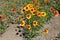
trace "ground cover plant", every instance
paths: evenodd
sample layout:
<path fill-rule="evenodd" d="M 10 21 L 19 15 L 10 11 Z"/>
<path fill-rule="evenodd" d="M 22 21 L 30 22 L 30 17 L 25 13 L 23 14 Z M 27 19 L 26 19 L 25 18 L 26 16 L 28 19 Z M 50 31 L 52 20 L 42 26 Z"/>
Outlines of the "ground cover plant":
<path fill-rule="evenodd" d="M 20 0 L 6 0 L 8 1 L 4 1 L 1 6 L 0 9 L 1 13 L 0 11 L 0 33 L 6 32 L 5 31 L 6 29 L 8 24 L 12 23 L 13 24 L 17 24 L 24 29 L 23 35 L 26 40 L 33 40 L 31 39 L 41 34 L 38 33 L 40 33 L 39 30 L 41 30 L 43 28 L 43 24 L 49 23 L 47 22 L 54 16 L 58 16 L 59 14 L 58 9 L 57 11 L 54 7 L 50 6 L 47 6 L 47 2 L 49 2 L 47 0 L 43 0 L 44 3 L 42 4 L 43 3 L 39 0 L 32 0 L 34 1 L 30 0 L 22 0 L 24 1 Z M 43 32 L 44 34 L 48 34 L 48 29 L 44 29 Z"/>

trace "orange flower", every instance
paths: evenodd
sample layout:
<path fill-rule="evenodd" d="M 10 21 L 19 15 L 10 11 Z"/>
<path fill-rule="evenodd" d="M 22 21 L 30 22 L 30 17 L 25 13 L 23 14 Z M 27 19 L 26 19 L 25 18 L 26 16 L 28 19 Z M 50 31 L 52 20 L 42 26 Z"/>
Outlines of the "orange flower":
<path fill-rule="evenodd" d="M 31 15 L 30 14 L 26 14 L 26 18 L 29 19 L 31 18 Z"/>
<path fill-rule="evenodd" d="M 39 13 L 38 11 L 37 16 L 41 17 L 39 16 L 42 16 L 40 11 Z"/>
<path fill-rule="evenodd" d="M 48 34 L 48 29 L 46 29 L 44 30 L 43 31 L 44 34 Z"/>
<path fill-rule="evenodd" d="M 38 24 L 38 23 L 35 19 L 33 22 L 33 26 L 39 25 Z"/>
<path fill-rule="evenodd" d="M 33 4 L 29 4 L 27 5 L 29 8 L 33 8 Z"/>
<path fill-rule="evenodd" d="M 11 10 L 12 13 L 15 13 L 16 11 L 13 7 Z"/>
<path fill-rule="evenodd" d="M 60 13 L 56 10 L 55 12 L 54 10 L 54 16 L 58 16 L 59 14 Z"/>
<path fill-rule="evenodd" d="M 36 15 L 37 12 L 35 10 L 33 13 L 32 11 L 32 15 Z"/>
<path fill-rule="evenodd" d="M 21 21 L 20 24 L 20 26 L 25 26 L 25 21 Z"/>
<path fill-rule="evenodd" d="M 50 11 L 54 11 L 54 8 L 52 7 L 50 7 Z"/>
<path fill-rule="evenodd" d="M 26 28 L 30 30 L 31 28 L 31 26 L 30 25 L 26 25 Z"/>
<path fill-rule="evenodd" d="M 0 20 L 2 17 L 2 15 L 0 15 Z"/>

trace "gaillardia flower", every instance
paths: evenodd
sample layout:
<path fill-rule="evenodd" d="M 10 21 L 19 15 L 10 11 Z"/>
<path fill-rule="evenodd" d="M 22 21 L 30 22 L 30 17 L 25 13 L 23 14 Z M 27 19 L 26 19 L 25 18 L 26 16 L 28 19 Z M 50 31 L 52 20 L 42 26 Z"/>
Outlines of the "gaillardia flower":
<path fill-rule="evenodd" d="M 29 4 L 27 5 L 29 8 L 33 8 L 33 4 Z"/>
<path fill-rule="evenodd" d="M 19 15 L 17 19 L 20 20 L 23 18 L 20 16 Z"/>
<path fill-rule="evenodd" d="M 25 21 L 21 21 L 20 24 L 20 26 L 25 26 Z"/>
<path fill-rule="evenodd" d="M 38 23 L 35 19 L 33 22 L 33 26 L 37 26 L 38 24 Z"/>
<path fill-rule="evenodd" d="M 41 13 L 42 12 L 37 12 L 37 16 L 40 16 L 38 17 L 42 16 Z"/>
<path fill-rule="evenodd" d="M 24 13 L 26 10 L 24 7 L 21 11 L 21 13 Z"/>
<path fill-rule="evenodd" d="M 31 15 L 36 15 L 38 13 L 35 11 L 31 13 L 33 14 Z"/>
<path fill-rule="evenodd" d="M 41 12 L 42 17 L 43 16 L 46 16 L 46 12 Z"/>
<path fill-rule="evenodd" d="M 51 12 L 55 10 L 54 9 L 53 7 L 50 7 L 50 10 Z"/>
<path fill-rule="evenodd" d="M 26 14 L 26 18 L 29 19 L 31 18 L 31 14 Z"/>
<path fill-rule="evenodd" d="M 58 16 L 59 14 L 60 13 L 56 10 L 55 12 L 54 10 L 54 16 Z"/>
<path fill-rule="evenodd" d="M 35 8 L 31 8 L 30 11 L 32 13 L 37 10 Z"/>
<path fill-rule="evenodd" d="M 26 28 L 30 30 L 31 29 L 31 25 L 26 25 Z"/>
<path fill-rule="evenodd" d="M 48 34 L 48 29 L 46 29 L 44 30 L 43 31 L 44 34 Z"/>
<path fill-rule="evenodd" d="M 25 6 L 24 8 L 26 11 L 30 10 L 29 6 Z"/>
<path fill-rule="evenodd" d="M 2 15 L 0 15 L 0 20 L 2 17 Z"/>

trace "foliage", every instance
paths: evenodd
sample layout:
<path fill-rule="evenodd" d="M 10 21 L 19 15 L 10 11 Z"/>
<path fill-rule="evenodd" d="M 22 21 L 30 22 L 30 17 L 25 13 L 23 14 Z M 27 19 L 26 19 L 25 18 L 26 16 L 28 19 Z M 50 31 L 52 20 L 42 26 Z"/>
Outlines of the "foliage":
<path fill-rule="evenodd" d="M 22 1 L 22 0 L 9 0 L 9 1 L 5 1 L 2 3 L 2 5 L 1 5 L 1 13 L 3 13 L 5 16 L 2 16 L 3 19 L 1 20 L 3 23 L 0 22 L 0 24 L 1 26 L 0 27 L 1 32 L 3 30 L 4 31 L 6 28 L 4 24 L 5 24 L 5 22 L 9 24 L 10 23 L 14 22 L 15 23 L 19 24 L 24 29 L 24 35 L 23 36 L 26 38 L 26 40 L 32 40 L 32 38 L 33 38 L 39 35 L 40 32 L 38 31 L 41 30 L 43 28 L 43 24 L 46 24 L 48 22 L 48 20 L 50 20 L 50 18 L 52 18 L 54 16 L 54 13 L 50 10 L 50 6 L 48 6 L 43 3 L 43 4 L 41 4 L 42 3 L 40 0 L 34 0 L 32 1 L 32 0 L 30 0 L 28 1 L 28 0 L 24 0 Z M 7 21 L 4 19 L 7 18 Z M 45 3 L 47 2 L 45 1 Z M 55 14 L 56 16 L 57 14 Z M 2 20 L 4 20 L 3 22 Z M 1 19 L 1 16 L 0 19 Z M 44 4 L 44 5 L 43 5 Z"/>

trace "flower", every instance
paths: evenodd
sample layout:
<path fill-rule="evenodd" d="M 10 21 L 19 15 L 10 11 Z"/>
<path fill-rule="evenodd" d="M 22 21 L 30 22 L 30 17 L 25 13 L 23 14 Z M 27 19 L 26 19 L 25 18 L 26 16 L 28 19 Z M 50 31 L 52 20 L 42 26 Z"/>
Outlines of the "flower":
<path fill-rule="evenodd" d="M 11 10 L 12 13 L 15 13 L 16 11 L 13 7 Z"/>
<path fill-rule="evenodd" d="M 54 16 L 58 16 L 59 14 L 60 13 L 56 10 L 55 12 L 54 10 Z"/>
<path fill-rule="evenodd" d="M 46 16 L 46 12 L 41 12 L 42 17 L 43 16 Z"/>
<path fill-rule="evenodd" d="M 38 23 L 35 19 L 33 22 L 33 26 L 39 25 L 38 24 Z"/>
<path fill-rule="evenodd" d="M 48 34 L 48 29 L 44 29 L 43 32 L 44 34 Z"/>
<path fill-rule="evenodd" d="M 23 8 L 21 11 L 21 13 L 25 13 L 23 12 L 27 11 Z"/>
<path fill-rule="evenodd" d="M 41 17 L 39 16 L 41 16 L 41 12 L 37 12 L 37 16 Z"/>
<path fill-rule="evenodd" d="M 27 5 L 29 8 L 33 8 L 33 4 L 29 4 Z"/>
<path fill-rule="evenodd" d="M 26 14 L 26 18 L 29 19 L 31 18 L 31 15 L 30 14 Z"/>
<path fill-rule="evenodd" d="M 37 13 L 35 8 L 31 8 L 30 11 L 34 16 L 36 13 Z"/>
<path fill-rule="evenodd" d="M 23 18 L 20 16 L 19 15 L 17 19 L 20 20 Z"/>
<path fill-rule="evenodd" d="M 26 28 L 30 30 L 31 28 L 31 26 L 30 25 L 26 25 Z"/>
<path fill-rule="evenodd" d="M 23 8 L 27 11 L 30 10 L 29 6 L 27 6 Z"/>
<path fill-rule="evenodd" d="M 27 6 L 23 8 L 21 12 L 24 13 L 24 12 L 29 10 L 31 9 Z"/>
<path fill-rule="evenodd" d="M 20 26 L 25 26 L 25 21 L 21 21 L 20 24 Z"/>
<path fill-rule="evenodd" d="M 33 13 L 32 11 L 32 15 L 36 15 L 37 12 L 35 10 Z"/>
<path fill-rule="evenodd" d="M 54 11 L 54 8 L 52 7 L 50 7 L 50 11 Z"/>
<path fill-rule="evenodd" d="M 31 13 L 37 10 L 35 8 L 31 8 L 30 11 Z"/>
<path fill-rule="evenodd" d="M 2 15 L 0 15 L 0 20 L 2 17 Z"/>

